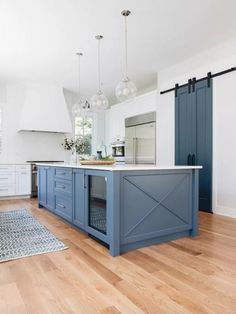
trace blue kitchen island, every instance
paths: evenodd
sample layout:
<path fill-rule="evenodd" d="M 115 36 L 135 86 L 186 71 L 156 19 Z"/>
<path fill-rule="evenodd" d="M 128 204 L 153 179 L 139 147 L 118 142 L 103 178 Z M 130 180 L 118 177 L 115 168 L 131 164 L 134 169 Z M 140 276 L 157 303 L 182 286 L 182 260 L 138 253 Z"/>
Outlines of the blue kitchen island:
<path fill-rule="evenodd" d="M 159 167 L 150 165 L 98 166 L 84 166 L 73 164 L 57 164 L 38 164 L 38 207 L 44 207 L 107 245 L 112 256 L 116 256 L 126 251 L 187 236 L 196 236 L 198 231 L 197 223 L 198 209 L 198 198 L 199 170 L 202 166 L 181 166 Z"/>

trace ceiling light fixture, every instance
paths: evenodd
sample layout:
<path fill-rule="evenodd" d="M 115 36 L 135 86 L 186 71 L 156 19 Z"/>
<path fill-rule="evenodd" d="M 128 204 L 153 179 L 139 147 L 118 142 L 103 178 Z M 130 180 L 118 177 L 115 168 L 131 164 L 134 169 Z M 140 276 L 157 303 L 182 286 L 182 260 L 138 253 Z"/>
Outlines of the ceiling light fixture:
<path fill-rule="evenodd" d="M 109 104 L 108 100 L 104 93 L 102 92 L 101 87 L 101 71 L 100 48 L 100 43 L 102 38 L 103 40 L 103 36 L 102 35 L 98 35 L 94 37 L 98 40 L 98 90 L 96 94 L 92 96 L 90 100 L 91 108 L 92 111 L 97 112 L 105 110 L 108 108 Z"/>
<path fill-rule="evenodd" d="M 81 87 L 80 68 L 80 59 L 83 55 L 83 53 L 79 52 L 75 54 L 78 56 L 78 92 L 77 99 L 75 103 L 72 108 L 72 112 L 73 116 L 77 117 L 79 116 L 83 118 L 85 118 L 88 112 L 89 110 L 90 112 L 90 105 L 87 100 L 85 101 L 82 100 L 81 93 Z"/>
<path fill-rule="evenodd" d="M 124 101 L 128 99 L 130 99 L 136 96 L 137 90 L 137 89 L 134 83 L 129 78 L 127 74 L 127 62 L 128 64 L 127 57 L 127 17 L 132 13 L 128 10 L 124 10 L 120 13 L 124 16 L 125 24 L 125 49 L 124 68 L 124 72 L 122 81 L 118 83 L 118 84 L 116 87 L 115 94 L 119 101 Z"/>

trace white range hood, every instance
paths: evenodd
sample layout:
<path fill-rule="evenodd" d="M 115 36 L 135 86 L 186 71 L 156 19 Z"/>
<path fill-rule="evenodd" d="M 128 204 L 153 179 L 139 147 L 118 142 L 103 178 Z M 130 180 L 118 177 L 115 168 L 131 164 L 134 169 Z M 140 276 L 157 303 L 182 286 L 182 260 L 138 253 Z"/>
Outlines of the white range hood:
<path fill-rule="evenodd" d="M 22 112 L 20 120 L 19 131 L 28 131 L 62 133 L 72 133 L 72 125 L 68 109 L 66 104 L 62 87 L 52 85 L 32 84 L 27 86 L 26 90 L 24 103 L 22 108 Z"/>

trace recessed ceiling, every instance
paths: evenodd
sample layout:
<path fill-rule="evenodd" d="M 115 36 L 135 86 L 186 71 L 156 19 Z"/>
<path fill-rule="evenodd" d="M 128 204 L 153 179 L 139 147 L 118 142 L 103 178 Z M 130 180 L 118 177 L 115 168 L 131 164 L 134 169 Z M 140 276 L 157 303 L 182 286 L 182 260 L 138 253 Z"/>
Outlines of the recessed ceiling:
<path fill-rule="evenodd" d="M 84 95 L 88 96 L 94 93 L 97 87 L 97 42 L 93 37 L 98 34 L 102 34 L 104 38 L 101 44 L 102 70 L 103 91 L 112 99 L 115 86 L 122 76 L 123 23 L 123 19 L 120 13 L 123 9 L 130 9 L 132 13 L 128 20 L 128 55 L 129 63 L 128 70 L 130 78 L 136 82 L 138 89 L 144 89 L 156 85 L 156 72 L 161 69 L 183 60 L 235 35 L 236 23 L 235 15 L 236 9 L 236 0 L 223 1 L 219 0 L 200 0 L 196 1 L 180 0 L 86 0 L 0 0 L 0 36 L 1 40 L 0 59 L 0 78 L 55 82 L 70 90 L 77 91 L 77 59 L 75 54 L 78 50 L 83 52 L 81 71 L 81 88 Z"/>

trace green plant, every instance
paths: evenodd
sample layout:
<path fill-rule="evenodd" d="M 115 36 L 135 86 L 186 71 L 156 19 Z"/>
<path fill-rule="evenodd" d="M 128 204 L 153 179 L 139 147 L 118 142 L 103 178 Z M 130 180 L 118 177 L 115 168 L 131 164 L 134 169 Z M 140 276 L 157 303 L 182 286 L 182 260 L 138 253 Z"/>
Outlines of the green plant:
<path fill-rule="evenodd" d="M 107 161 L 113 161 L 114 160 L 113 156 L 109 156 L 111 155 L 104 157 L 103 156 L 102 160 Z"/>
<path fill-rule="evenodd" d="M 73 150 L 75 147 L 75 141 L 73 140 L 74 139 L 64 138 L 64 142 L 61 144 L 65 150 L 69 151 L 73 151 Z"/>
<path fill-rule="evenodd" d="M 75 149 L 77 153 L 77 154 L 82 155 L 90 155 L 91 153 L 91 136 L 89 135 L 83 135 L 85 136 L 80 136 L 76 139 L 75 144 Z"/>

